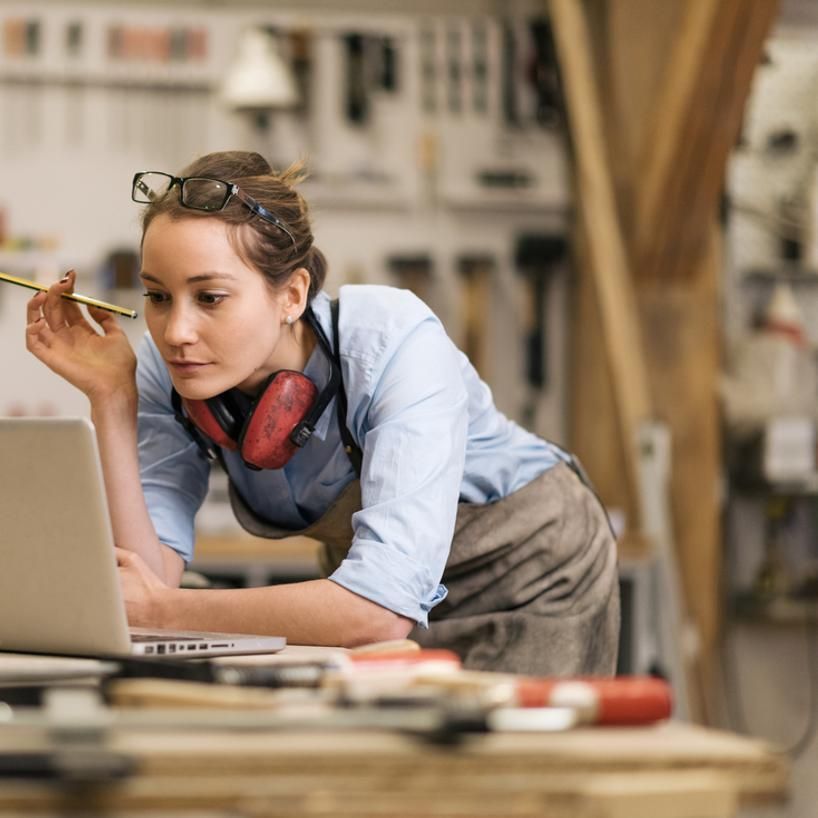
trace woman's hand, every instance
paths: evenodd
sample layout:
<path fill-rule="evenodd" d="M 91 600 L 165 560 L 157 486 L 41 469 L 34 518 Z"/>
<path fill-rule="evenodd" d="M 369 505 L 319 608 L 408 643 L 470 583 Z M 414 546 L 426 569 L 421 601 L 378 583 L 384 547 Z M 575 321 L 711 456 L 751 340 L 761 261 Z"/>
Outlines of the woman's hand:
<path fill-rule="evenodd" d="M 103 332 L 98 332 L 84 316 L 78 304 L 61 296 L 74 290 L 75 272 L 71 270 L 63 279 L 50 287 L 47 293 L 39 293 L 28 302 L 27 315 L 26 342 L 27 349 L 50 368 L 88 396 L 92 403 L 106 400 L 125 389 L 135 394 L 135 378 L 136 358 L 127 338 L 113 313 L 89 306 L 89 313 Z"/>
<path fill-rule="evenodd" d="M 141 556 L 132 551 L 117 547 L 115 549 L 122 591 L 129 625 L 136 627 L 162 627 L 160 612 L 159 599 L 163 591 L 169 591 L 170 587 L 166 584 L 150 569 Z"/>

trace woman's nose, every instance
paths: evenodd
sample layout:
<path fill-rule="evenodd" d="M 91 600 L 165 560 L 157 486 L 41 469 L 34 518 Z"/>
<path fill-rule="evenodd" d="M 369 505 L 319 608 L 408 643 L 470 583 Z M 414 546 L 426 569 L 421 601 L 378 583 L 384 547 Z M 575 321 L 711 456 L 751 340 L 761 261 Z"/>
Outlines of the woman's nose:
<path fill-rule="evenodd" d="M 179 308 L 175 308 L 170 311 L 164 331 L 165 340 L 169 345 L 178 346 L 189 344 L 195 341 L 197 337 L 195 326 L 195 322 L 192 315 L 184 309 Z"/>

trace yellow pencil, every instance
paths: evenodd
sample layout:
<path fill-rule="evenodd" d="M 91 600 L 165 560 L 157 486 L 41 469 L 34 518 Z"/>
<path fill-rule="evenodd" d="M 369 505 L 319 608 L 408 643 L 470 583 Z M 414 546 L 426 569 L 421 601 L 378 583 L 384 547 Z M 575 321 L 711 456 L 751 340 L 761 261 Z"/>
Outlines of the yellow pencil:
<path fill-rule="evenodd" d="M 64 293 L 62 297 L 66 298 L 73 301 L 105 310 L 134 319 L 138 316 L 136 311 L 118 306 L 93 298 L 74 293 Z M 48 291 L 48 286 L 31 281 L 23 278 L 0 272 L 0 281 L 4 281 L 21 286 L 40 291 Z"/>

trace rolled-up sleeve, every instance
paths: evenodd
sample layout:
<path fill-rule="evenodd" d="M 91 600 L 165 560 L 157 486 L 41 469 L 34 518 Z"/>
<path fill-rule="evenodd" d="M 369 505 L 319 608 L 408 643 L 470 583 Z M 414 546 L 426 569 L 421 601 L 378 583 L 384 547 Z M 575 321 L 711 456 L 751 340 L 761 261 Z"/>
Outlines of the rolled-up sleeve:
<path fill-rule="evenodd" d="M 362 507 L 352 518 L 354 537 L 348 556 L 330 578 L 342 586 L 426 627 L 430 609 L 445 597 L 446 590 L 440 583 L 451 545 L 464 466 L 468 423 L 468 400 L 456 349 L 437 320 L 430 313 L 383 355 L 378 355 L 368 371 L 368 382 L 350 402 L 349 422 L 364 451 L 361 479 Z"/>

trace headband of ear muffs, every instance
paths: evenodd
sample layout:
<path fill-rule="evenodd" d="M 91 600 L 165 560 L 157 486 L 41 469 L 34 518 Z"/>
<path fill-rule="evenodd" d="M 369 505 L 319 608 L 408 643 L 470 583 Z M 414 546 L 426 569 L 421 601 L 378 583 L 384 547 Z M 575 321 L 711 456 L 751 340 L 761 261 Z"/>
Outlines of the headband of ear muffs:
<path fill-rule="evenodd" d="M 271 374 L 248 409 L 243 412 L 232 390 L 204 400 L 190 400 L 180 397 L 174 388 L 172 396 L 176 419 L 184 426 L 204 452 L 212 459 L 215 455 L 211 441 L 215 446 L 238 451 L 246 465 L 253 469 L 281 469 L 299 448 L 304 446 L 310 438 L 319 419 L 338 390 L 340 382 L 340 373 L 326 337 L 312 310 L 308 307 L 304 317 L 315 333 L 318 343 L 330 364 L 330 379 L 320 392 L 312 380 L 299 371 L 281 370 Z"/>

